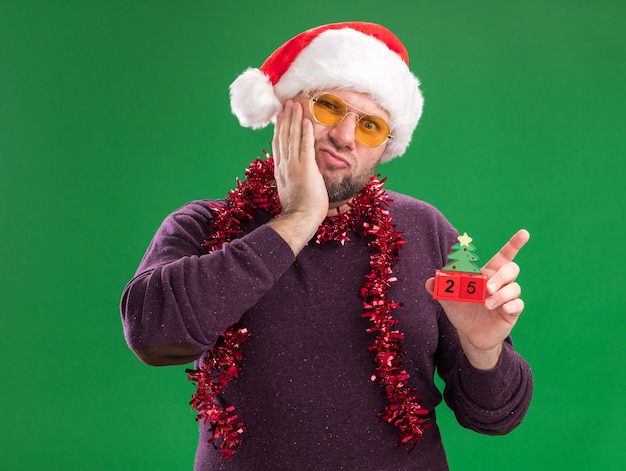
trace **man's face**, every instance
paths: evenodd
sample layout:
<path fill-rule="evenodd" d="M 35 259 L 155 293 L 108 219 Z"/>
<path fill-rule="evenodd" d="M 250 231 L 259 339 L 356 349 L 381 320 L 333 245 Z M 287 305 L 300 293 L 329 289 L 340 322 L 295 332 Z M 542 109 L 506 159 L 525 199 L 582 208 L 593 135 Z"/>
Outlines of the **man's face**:
<path fill-rule="evenodd" d="M 311 113 L 308 96 L 301 96 L 295 99 L 303 106 L 304 117 L 310 119 L 314 126 L 316 160 L 325 182 L 329 196 L 330 206 L 339 206 L 355 196 L 368 181 L 374 173 L 386 146 L 386 140 L 382 145 L 375 147 L 370 147 L 360 142 L 356 136 L 356 125 L 359 118 L 353 113 L 377 115 L 389 122 L 389 114 L 366 94 L 358 92 L 324 88 L 324 92 L 331 93 L 340 97 L 349 105 L 347 110 L 355 112 L 349 114 L 339 123 L 333 126 L 327 126 L 317 123 Z"/>

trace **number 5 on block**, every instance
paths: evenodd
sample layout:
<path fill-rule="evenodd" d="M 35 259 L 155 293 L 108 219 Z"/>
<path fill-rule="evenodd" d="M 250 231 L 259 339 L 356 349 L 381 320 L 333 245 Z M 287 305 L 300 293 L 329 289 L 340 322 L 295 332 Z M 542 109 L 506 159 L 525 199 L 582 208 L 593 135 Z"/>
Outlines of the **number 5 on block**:
<path fill-rule="evenodd" d="M 435 281 L 433 299 L 469 302 L 484 303 L 486 296 L 486 284 L 487 276 L 482 274 L 471 273 L 440 270 L 436 270 L 435 277 Z"/>

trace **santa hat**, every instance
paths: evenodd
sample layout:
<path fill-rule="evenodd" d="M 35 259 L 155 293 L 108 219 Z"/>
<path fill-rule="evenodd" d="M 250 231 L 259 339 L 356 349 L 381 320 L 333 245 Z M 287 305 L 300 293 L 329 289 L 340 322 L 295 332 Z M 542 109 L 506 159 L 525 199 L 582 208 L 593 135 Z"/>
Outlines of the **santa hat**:
<path fill-rule="evenodd" d="M 385 162 L 405 152 L 422 112 L 423 98 L 419 88 L 419 81 L 408 68 L 408 53 L 398 38 L 389 30 L 378 24 L 362 22 L 345 22 L 325 25 L 305 31 L 289 40 L 272 53 L 260 68 L 248 68 L 230 86 L 231 108 L 242 126 L 259 129 L 274 121 L 284 102 L 303 92 L 333 88 L 350 90 L 369 94 L 390 116 L 390 128 L 395 139 L 388 141 L 381 161 Z"/>

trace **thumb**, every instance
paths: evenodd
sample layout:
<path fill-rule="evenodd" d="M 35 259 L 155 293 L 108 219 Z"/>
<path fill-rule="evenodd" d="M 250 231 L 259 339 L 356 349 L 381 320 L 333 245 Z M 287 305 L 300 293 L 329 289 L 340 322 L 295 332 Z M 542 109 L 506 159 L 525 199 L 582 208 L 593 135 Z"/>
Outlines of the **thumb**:
<path fill-rule="evenodd" d="M 431 297 L 434 295 L 434 288 L 435 278 L 431 276 L 425 283 L 425 288 Z M 453 305 L 454 301 L 445 300 L 441 299 L 437 299 L 437 301 L 447 314 L 450 307 Z"/>
<path fill-rule="evenodd" d="M 425 286 L 426 291 L 432 296 L 434 293 L 434 277 L 431 277 L 426 281 Z"/>

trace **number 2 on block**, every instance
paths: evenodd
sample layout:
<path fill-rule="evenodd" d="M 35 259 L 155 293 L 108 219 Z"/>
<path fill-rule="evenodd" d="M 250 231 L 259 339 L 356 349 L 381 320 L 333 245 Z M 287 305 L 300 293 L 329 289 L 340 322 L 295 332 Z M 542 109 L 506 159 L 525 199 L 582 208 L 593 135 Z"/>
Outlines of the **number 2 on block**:
<path fill-rule="evenodd" d="M 454 289 L 453 289 L 455 284 L 453 279 L 447 279 L 446 282 L 447 287 L 445 290 L 446 293 L 455 293 Z"/>

